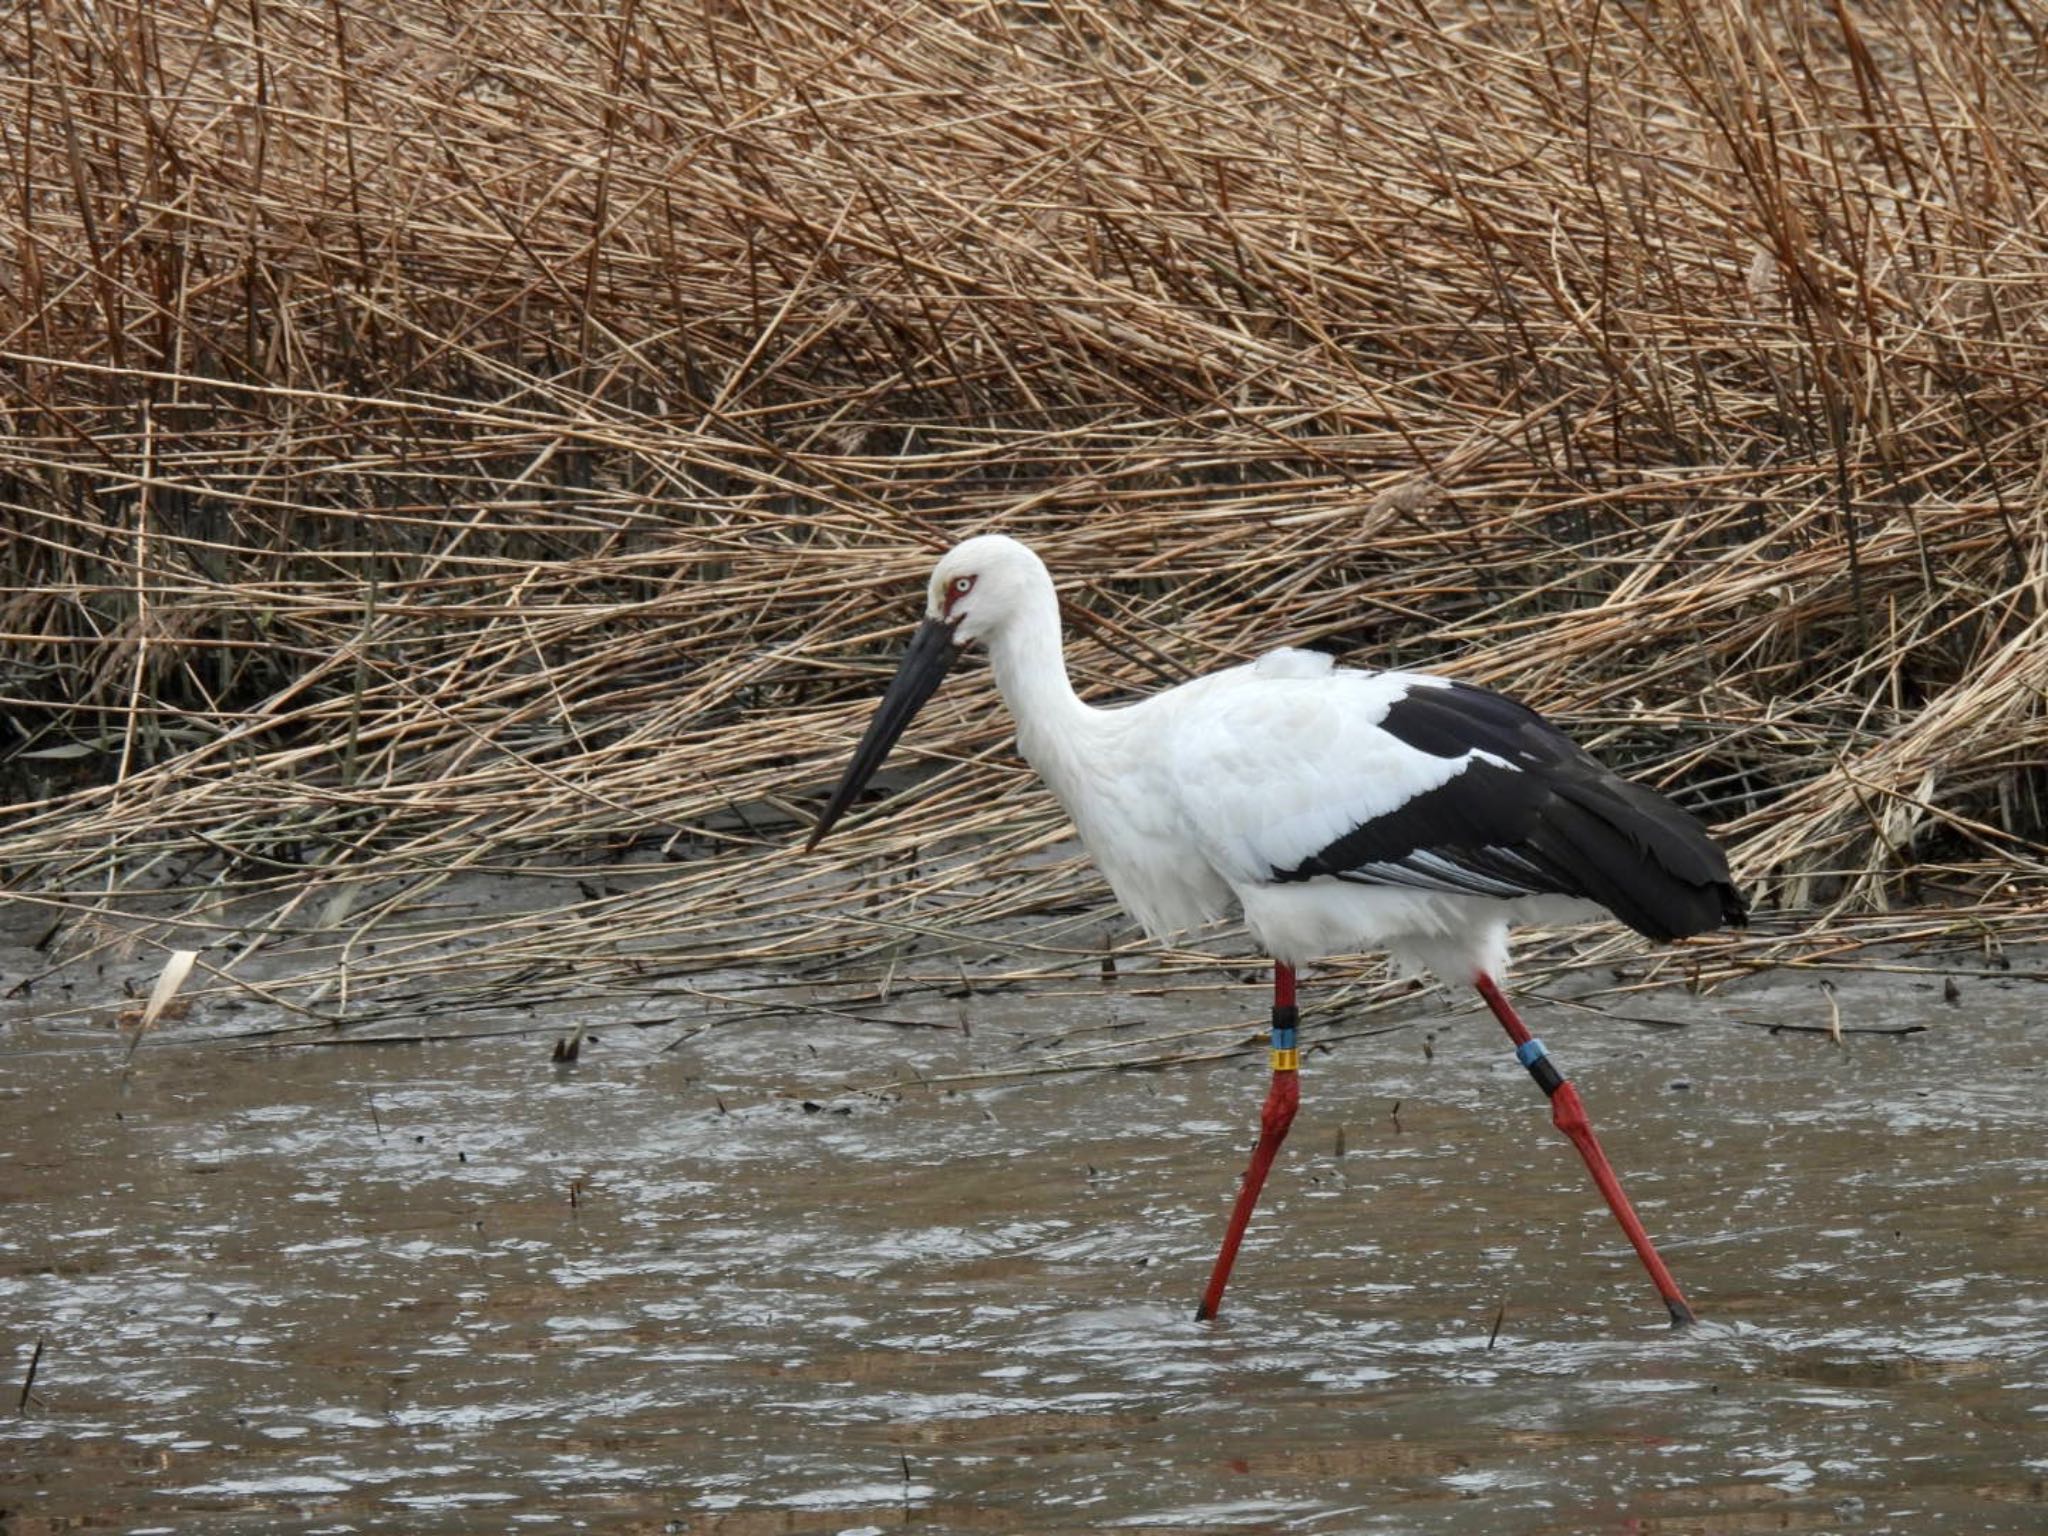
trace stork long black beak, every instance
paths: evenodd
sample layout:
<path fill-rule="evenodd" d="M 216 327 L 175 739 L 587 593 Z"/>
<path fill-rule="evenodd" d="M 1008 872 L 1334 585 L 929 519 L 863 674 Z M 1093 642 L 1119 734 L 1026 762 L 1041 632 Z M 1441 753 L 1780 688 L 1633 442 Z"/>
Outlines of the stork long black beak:
<path fill-rule="evenodd" d="M 814 849 L 870 780 L 924 703 L 931 697 L 957 657 L 960 648 L 954 643 L 952 623 L 928 617 L 915 631 L 896 672 L 843 775 L 805 844 L 806 853 Z"/>

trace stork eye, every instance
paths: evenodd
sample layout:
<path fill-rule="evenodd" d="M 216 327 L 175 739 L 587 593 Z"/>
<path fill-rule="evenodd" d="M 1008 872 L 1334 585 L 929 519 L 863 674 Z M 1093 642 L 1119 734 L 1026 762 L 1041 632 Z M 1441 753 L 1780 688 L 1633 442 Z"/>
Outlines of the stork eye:
<path fill-rule="evenodd" d="M 956 596 L 964 596 L 972 589 L 975 583 L 975 577 L 971 575 L 955 578 L 951 585 L 951 589 Z"/>

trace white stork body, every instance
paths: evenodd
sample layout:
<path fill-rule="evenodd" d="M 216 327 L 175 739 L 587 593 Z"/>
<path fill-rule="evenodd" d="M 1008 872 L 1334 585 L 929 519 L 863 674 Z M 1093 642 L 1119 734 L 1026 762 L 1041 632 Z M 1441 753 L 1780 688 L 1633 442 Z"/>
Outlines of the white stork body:
<path fill-rule="evenodd" d="M 1019 749 L 1063 805 L 1120 903 L 1155 939 L 1200 926 L 1238 906 L 1253 937 L 1275 960 L 1299 968 L 1324 955 L 1376 948 L 1455 984 L 1503 972 L 1510 923 L 1584 921 L 1613 910 L 1660 939 L 1714 925 L 1723 915 L 1726 866 L 1677 807 L 1608 773 L 1532 712 L 1500 696 L 1425 674 L 1350 670 L 1317 653 L 1286 649 L 1115 708 L 1094 708 L 1075 696 L 1065 667 L 1054 585 L 1036 555 L 1014 540 L 986 535 L 957 545 L 933 573 L 935 614 L 956 571 L 974 574 L 973 603 L 997 569 L 1017 598 L 977 631 L 1017 727 Z M 1611 885 L 1687 884 L 1676 909 L 1644 917 Z M 1573 852 L 1559 844 L 1588 833 L 1629 846 L 1624 859 L 1605 846 Z M 1569 791 L 1609 812 L 1590 817 Z M 1673 893 L 1653 890 L 1651 902 L 1669 908 Z M 1327 855 L 1348 845 L 1357 856 L 1334 862 Z"/>
<path fill-rule="evenodd" d="M 1669 939 L 1744 920 L 1724 856 L 1693 818 L 1667 800 L 1606 770 L 1531 710 L 1500 695 L 1430 675 L 1338 669 L 1327 656 L 1287 649 L 1116 708 L 1093 708 L 1075 695 L 1065 667 L 1055 586 L 1039 558 L 1019 542 L 991 534 L 964 541 L 941 558 L 930 579 L 927 615 L 809 840 L 814 847 L 858 794 L 966 643 L 984 642 L 1025 756 L 1060 800 L 1121 903 L 1154 938 L 1198 927 L 1239 907 L 1254 938 L 1276 960 L 1273 1077 L 1259 1141 L 1199 1316 L 1214 1316 L 1254 1203 L 1298 1103 L 1294 969 L 1324 955 L 1373 948 L 1479 990 L 1516 1044 L 1518 1057 L 1552 1101 L 1554 1122 L 1574 1141 L 1678 1324 L 1693 1315 L 1627 1202 L 1573 1090 L 1500 992 L 1509 924 L 1615 916 L 1650 938 Z"/>
<path fill-rule="evenodd" d="M 1294 869 L 1351 831 L 1396 815 L 1423 794 L 1449 784 L 1476 761 L 1514 769 L 1476 747 L 1459 757 L 1433 757 L 1380 727 L 1390 707 L 1417 690 L 1448 687 L 1442 679 L 1419 674 L 1344 670 L 1319 653 L 1284 649 L 1118 708 L 1092 708 L 1073 696 L 1060 669 L 1052 687 L 1019 687 L 998 643 L 990 646 L 998 684 L 1018 723 L 1018 747 L 1066 810 L 1120 903 L 1154 939 L 1227 916 L 1234 900 L 1261 949 L 1283 963 L 1300 968 L 1323 956 L 1373 947 L 1453 981 L 1501 971 L 1510 922 L 1583 920 L 1604 914 L 1591 900 L 1512 889 L 1476 893 L 1415 869 L 1403 883 L 1362 883 L 1325 875 L 1282 883 L 1273 872 Z"/>

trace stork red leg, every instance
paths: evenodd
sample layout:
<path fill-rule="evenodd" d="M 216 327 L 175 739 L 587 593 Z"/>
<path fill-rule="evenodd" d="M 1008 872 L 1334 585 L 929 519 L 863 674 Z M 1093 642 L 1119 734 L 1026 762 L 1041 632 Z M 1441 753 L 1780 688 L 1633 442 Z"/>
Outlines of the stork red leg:
<path fill-rule="evenodd" d="M 1275 964 L 1271 1034 L 1271 1086 L 1262 1112 L 1260 1136 L 1244 1178 L 1208 1286 L 1195 1316 L 1202 1321 L 1216 1316 L 1248 1223 L 1277 1152 L 1286 1137 L 1299 1105 L 1299 1087 L 1295 974 L 1289 965 Z"/>
<path fill-rule="evenodd" d="M 1533 1037 L 1492 977 L 1481 973 L 1474 984 L 1517 1047 L 1518 1058 L 1551 1100 L 1554 1124 L 1575 1144 L 1607 1203 L 1666 1304 L 1675 1328 L 1694 1323 L 1694 1313 L 1647 1235 L 1595 1135 L 1575 1088 L 1563 1077 L 1538 1040 Z"/>

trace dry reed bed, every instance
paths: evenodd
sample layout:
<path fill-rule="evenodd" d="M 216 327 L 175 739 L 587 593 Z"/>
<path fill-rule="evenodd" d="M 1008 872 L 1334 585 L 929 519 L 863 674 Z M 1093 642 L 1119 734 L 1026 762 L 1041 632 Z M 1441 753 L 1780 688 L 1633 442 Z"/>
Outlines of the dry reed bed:
<path fill-rule="evenodd" d="M 791 832 L 844 753 L 914 612 L 930 550 L 988 525 L 1032 538 L 1065 582 L 1084 690 L 1106 697 L 1292 641 L 1328 643 L 1371 663 L 1442 664 L 1512 688 L 1723 823 L 1743 874 L 1785 917 L 1687 956 L 1701 977 L 1884 941 L 2041 936 L 2045 376 L 2043 34 L 2030 7 L 1580 3 L 1123 7 L 1083 3 L 797 7 L 621 0 L 600 8 L 32 1 L 0 18 L 5 268 L 0 270 L 1 491 L 8 884 L 47 910 L 53 967 L 122 943 L 182 944 L 309 1020 L 518 1000 L 550 976 L 621 995 L 709 972 L 949 981 L 948 948 L 1003 934 L 1011 976 L 1091 967 L 1113 923 L 1051 804 L 1011 759 L 986 689 L 956 681 L 912 743 L 931 781 L 805 861 Z M 514 869 L 553 876 L 539 910 L 472 916 L 449 882 Z"/>

